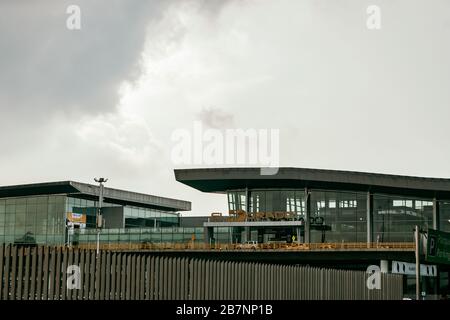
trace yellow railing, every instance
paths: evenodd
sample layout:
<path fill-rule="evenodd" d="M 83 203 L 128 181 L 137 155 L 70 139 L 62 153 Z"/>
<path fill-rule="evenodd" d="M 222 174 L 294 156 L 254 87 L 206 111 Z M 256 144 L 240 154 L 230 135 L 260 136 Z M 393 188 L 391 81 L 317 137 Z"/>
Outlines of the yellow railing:
<path fill-rule="evenodd" d="M 219 243 L 214 244 L 196 243 L 171 243 L 107 243 L 100 244 L 100 249 L 105 250 L 142 250 L 157 251 L 168 250 L 177 251 L 196 250 L 229 251 L 266 251 L 275 250 L 298 251 L 323 250 L 367 250 L 371 251 L 376 250 L 396 250 L 400 249 L 407 250 L 413 250 L 415 247 L 414 243 L 395 242 L 391 243 L 365 243 L 361 242 L 353 243 L 348 242 L 344 243 L 282 243 L 280 242 L 256 244 L 241 244 Z M 74 245 L 73 248 L 88 249 L 96 249 L 96 243 Z"/>

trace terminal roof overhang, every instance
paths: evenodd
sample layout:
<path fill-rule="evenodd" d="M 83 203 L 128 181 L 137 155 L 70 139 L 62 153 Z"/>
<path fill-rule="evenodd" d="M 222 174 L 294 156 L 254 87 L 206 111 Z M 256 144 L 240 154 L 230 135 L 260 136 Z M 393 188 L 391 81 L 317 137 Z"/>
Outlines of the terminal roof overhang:
<path fill-rule="evenodd" d="M 99 186 L 71 181 L 63 181 L 59 182 L 54 182 L 7 186 L 0 187 L 0 198 L 39 195 L 62 194 L 68 194 L 74 197 L 92 200 L 98 200 L 99 192 Z M 151 208 L 170 211 L 187 211 L 191 210 L 191 203 L 187 201 L 161 197 L 128 191 L 109 188 L 104 187 L 104 201 L 117 204 L 126 205 L 138 206 Z"/>
<path fill-rule="evenodd" d="M 261 168 L 219 168 L 197 169 L 175 169 L 175 176 L 177 181 L 204 192 L 222 193 L 231 190 L 250 188 L 303 188 L 333 190 L 346 190 L 410 196 L 443 199 L 450 200 L 450 179 L 429 178 L 371 173 L 315 169 L 285 167 L 279 169 L 276 175 L 260 175 Z"/>

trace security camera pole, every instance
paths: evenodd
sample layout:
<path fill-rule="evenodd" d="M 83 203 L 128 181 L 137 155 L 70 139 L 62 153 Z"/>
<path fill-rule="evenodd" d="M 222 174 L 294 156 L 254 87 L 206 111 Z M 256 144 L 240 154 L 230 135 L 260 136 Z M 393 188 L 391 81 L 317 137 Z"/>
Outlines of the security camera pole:
<path fill-rule="evenodd" d="M 98 184 L 99 182 L 99 202 L 96 219 L 97 237 L 97 257 L 99 254 L 99 246 L 100 230 L 103 226 L 103 221 L 101 212 L 103 204 L 104 182 L 105 184 L 108 180 L 109 179 L 101 178 L 94 178 L 94 179 Z"/>

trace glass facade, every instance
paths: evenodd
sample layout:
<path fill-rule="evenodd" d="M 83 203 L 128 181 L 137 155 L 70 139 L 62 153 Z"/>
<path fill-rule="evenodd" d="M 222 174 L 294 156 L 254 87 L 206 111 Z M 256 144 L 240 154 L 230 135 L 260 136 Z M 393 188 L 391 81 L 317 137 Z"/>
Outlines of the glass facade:
<path fill-rule="evenodd" d="M 98 202 L 64 195 L 41 195 L 39 196 L 15 197 L 0 199 L 0 243 L 30 243 L 56 245 L 62 245 L 66 243 L 67 239 L 66 217 L 67 213 L 73 213 L 86 215 L 86 230 L 77 229 L 70 241 L 81 241 L 95 232 Z M 125 228 L 136 228 L 150 226 L 159 228 L 144 232 L 140 228 L 137 232 L 150 233 L 161 241 L 169 238 L 173 241 L 179 238 L 184 240 L 183 236 L 179 236 L 180 232 L 174 229 L 174 235 L 166 236 L 167 230 L 159 227 L 178 226 L 178 214 L 154 209 L 125 206 L 104 202 L 104 209 L 118 207 L 123 209 Z M 113 229 L 109 232 L 107 228 L 104 234 L 116 238 L 120 238 L 129 231 Z M 131 238 L 126 237 L 127 242 Z M 188 238 L 191 239 L 192 232 Z M 131 239 L 135 238 L 134 234 Z"/>
<path fill-rule="evenodd" d="M 237 191 L 235 192 L 229 192 L 228 195 L 228 200 L 229 210 L 234 211 L 240 210 L 247 211 L 246 206 L 246 195 L 245 191 Z"/>
<path fill-rule="evenodd" d="M 335 243 L 342 242 L 365 242 L 367 238 L 367 193 L 362 193 L 323 191 L 312 190 L 310 203 L 311 207 L 310 214 L 310 242 L 316 243 L 325 242 L 331 242 Z"/>
<path fill-rule="evenodd" d="M 417 225 L 425 229 L 433 227 L 433 201 L 430 199 L 420 199 L 380 195 L 374 195 L 373 214 L 374 230 L 374 242 L 414 242 L 413 229 Z"/>
<path fill-rule="evenodd" d="M 37 196 L 10 198 L 0 199 L 0 242 L 10 243 L 21 242 L 25 239 L 30 242 L 54 244 L 64 244 L 65 220 L 65 196 L 57 195 L 50 195 L 48 196 Z"/>
<path fill-rule="evenodd" d="M 310 242 L 316 243 L 325 242 L 339 243 L 344 242 L 367 242 L 367 218 L 367 192 L 336 191 L 311 189 L 309 195 Z M 415 224 L 425 229 L 433 227 L 433 199 L 424 199 L 409 197 L 378 194 L 373 194 L 372 233 L 373 242 L 413 242 L 413 231 Z M 295 213 L 292 219 L 297 220 L 303 219 L 306 215 L 305 191 L 303 189 L 297 190 L 252 189 L 247 191 L 241 190 L 228 191 L 229 210 L 232 214 L 236 210 L 248 211 L 249 214 L 257 212 L 291 212 Z M 439 201 L 440 230 L 450 231 L 450 201 Z M 243 239 L 240 235 L 243 230 L 221 230 L 215 227 L 214 238 L 226 240 L 231 238 L 234 243 L 236 239 Z M 302 225 L 300 233 L 294 229 L 264 231 L 273 233 L 273 238 L 279 240 L 293 234 L 302 238 L 304 230 Z M 247 237 L 256 238 L 250 234 L 257 229 L 253 227 L 246 231 Z M 271 235 L 262 239 L 258 232 L 257 238 L 259 242 L 269 239 Z M 249 200 L 247 204 L 247 193 Z"/>
<path fill-rule="evenodd" d="M 67 196 L 66 199 L 66 212 L 71 212 L 81 214 L 86 214 L 86 228 L 96 228 L 96 218 L 98 207 L 98 202 L 96 201 L 89 200 Z M 116 205 L 109 203 L 104 203 L 104 207 L 111 207 Z"/>
<path fill-rule="evenodd" d="M 214 242 L 219 243 L 238 243 L 242 241 L 240 241 L 241 233 L 244 228 L 234 227 L 221 227 L 217 228 L 214 228 L 214 232 L 213 236 Z"/>
<path fill-rule="evenodd" d="M 305 211 L 305 195 L 304 190 L 288 190 L 272 189 L 256 190 L 245 191 L 241 190 L 229 191 L 228 196 L 229 210 L 231 214 L 238 212 L 246 212 L 248 221 L 304 221 Z M 247 241 L 254 241 L 263 242 L 278 241 L 287 242 L 292 241 L 292 236 L 299 237 L 304 237 L 303 227 L 293 227 L 289 228 L 271 227 L 224 227 L 214 228 L 211 241 L 223 243 L 239 243 Z M 247 204 L 247 191 L 249 196 L 249 200 Z"/>
<path fill-rule="evenodd" d="M 139 207 L 129 206 L 124 207 L 125 224 L 125 228 L 134 228 L 157 227 L 163 227 L 178 226 L 179 222 L 178 219 L 178 215 L 171 212 L 167 212 L 159 210 Z"/>
<path fill-rule="evenodd" d="M 186 243 L 191 241 L 204 243 L 204 228 L 202 227 L 191 228 L 171 227 L 166 228 L 132 228 L 110 229 L 103 229 L 100 233 L 100 242 L 103 243 L 154 243 L 175 242 Z M 80 230 L 79 243 L 83 243 L 96 242 L 97 236 L 97 231 L 94 229 Z"/>
<path fill-rule="evenodd" d="M 310 243 L 328 242 L 336 243 L 349 242 L 367 242 L 367 192 L 338 191 L 310 189 L 307 202 L 304 189 L 252 189 L 228 191 L 229 212 L 244 211 L 252 221 L 304 221 L 308 203 L 309 209 Z M 62 245 L 67 241 L 66 214 L 70 213 L 86 215 L 86 229 L 75 230 L 73 242 L 96 241 L 95 221 L 98 207 L 97 201 L 76 198 L 69 195 L 41 195 L 37 196 L 0 198 L 0 243 L 22 242 L 26 239 L 38 244 Z M 118 225 L 101 231 L 101 241 L 117 242 L 184 242 L 193 240 L 209 242 L 205 239 L 203 224 L 190 228 L 180 228 L 179 218 L 177 213 L 135 206 L 125 206 L 104 202 L 104 208 L 116 210 L 120 213 Z M 433 200 L 380 194 L 373 194 L 372 235 L 373 242 L 413 242 L 413 229 L 416 224 L 425 229 L 433 227 Z M 233 227 L 214 227 L 209 232 L 211 241 L 223 243 L 232 243 L 248 241 L 268 242 L 275 241 L 305 241 L 305 225 L 300 223 L 292 227 L 271 226 Z M 450 201 L 439 201 L 439 220 L 440 230 L 450 232 Z M 277 213 L 290 213 L 281 216 Z"/>
<path fill-rule="evenodd" d="M 300 219 L 305 213 L 305 198 L 303 190 L 251 190 L 249 193 L 249 197 L 248 212 L 253 213 L 264 212 L 264 213 L 268 212 L 272 213 L 279 212 L 289 212 L 294 213 L 293 218 Z M 247 211 L 246 200 L 246 191 L 229 191 L 228 196 L 229 210 L 234 211 L 238 210 Z"/>
<path fill-rule="evenodd" d="M 447 232 L 450 232 L 450 201 L 440 201 L 439 204 L 439 216 L 440 220 L 439 222 L 440 230 Z"/>

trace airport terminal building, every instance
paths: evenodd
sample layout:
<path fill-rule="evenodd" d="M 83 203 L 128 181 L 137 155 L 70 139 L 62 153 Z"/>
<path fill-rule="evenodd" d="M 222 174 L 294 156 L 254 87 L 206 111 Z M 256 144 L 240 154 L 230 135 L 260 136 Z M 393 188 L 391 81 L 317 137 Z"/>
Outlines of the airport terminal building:
<path fill-rule="evenodd" d="M 319 243 L 366 242 L 370 243 L 397 242 L 414 242 L 413 228 L 417 225 L 424 229 L 430 228 L 450 232 L 450 179 L 422 178 L 381 174 L 294 168 L 280 168 L 276 175 L 260 175 L 260 168 L 220 168 L 218 169 L 199 169 L 175 170 L 176 180 L 201 191 L 227 194 L 230 216 L 224 217 L 219 214 L 213 215 L 205 225 L 209 230 L 209 236 L 216 241 L 227 241 L 240 242 L 250 240 L 261 243 L 269 241 L 297 241 L 303 243 Z"/>
<path fill-rule="evenodd" d="M 190 212 L 191 202 L 120 190 L 105 188 L 102 214 L 105 220 L 102 241 L 122 241 L 178 242 L 192 239 L 195 233 L 195 241 L 209 243 L 239 243 L 250 241 L 261 243 L 280 241 L 302 243 L 413 243 L 413 229 L 416 224 L 425 230 L 429 228 L 450 232 L 450 179 L 421 178 L 379 174 L 294 168 L 280 168 L 276 175 L 261 175 L 258 168 L 196 169 L 175 170 L 176 180 L 200 191 L 227 194 L 229 212 L 200 217 L 180 217 L 180 212 Z M 70 181 L 0 187 L 0 242 L 10 243 L 27 234 L 33 234 L 38 244 L 63 244 L 67 242 L 66 226 L 76 226 L 86 234 L 95 229 L 98 206 L 99 186 Z M 135 234 L 148 232 L 163 234 L 145 239 L 134 234 L 131 238 L 119 235 L 125 231 Z"/>
<path fill-rule="evenodd" d="M 280 168 L 275 175 L 261 175 L 260 168 L 175 169 L 175 177 L 177 181 L 202 192 L 224 194 L 228 202 L 228 213 L 214 212 L 207 216 L 181 216 L 180 212 L 190 212 L 191 202 L 108 188 L 104 188 L 104 201 L 101 211 L 105 223 L 99 234 L 99 243 L 104 244 L 162 244 L 176 255 L 193 255 L 210 258 L 293 263 L 337 268 L 365 270 L 368 265 L 384 262 L 386 271 L 393 271 L 395 261 L 414 262 L 414 228 L 417 224 L 424 231 L 430 229 L 450 232 L 450 179 L 427 178 L 355 172 L 294 168 Z M 0 187 L 0 243 L 28 243 L 73 246 L 97 242 L 96 216 L 99 211 L 99 186 L 69 181 Z M 424 280 L 424 286 L 429 293 L 450 289 L 449 265 L 439 263 Z M 414 276 L 405 276 L 405 293 L 414 290 Z M 240 245 L 249 243 L 254 251 L 245 250 Z M 195 244 L 203 245 L 202 250 L 195 252 Z"/>
<path fill-rule="evenodd" d="M 259 259 L 282 259 L 296 263 L 337 268 L 365 270 L 369 265 L 380 265 L 383 272 L 404 273 L 404 294 L 411 294 L 415 291 L 414 250 L 414 230 L 417 225 L 423 230 L 421 246 L 425 246 L 427 241 L 426 232 L 430 229 L 450 232 L 450 179 L 441 179 L 342 171 L 295 168 L 280 168 L 276 175 L 261 175 L 261 168 L 212 168 L 200 169 L 174 170 L 178 181 L 203 192 L 222 193 L 227 194 L 229 214 L 213 213 L 204 224 L 205 230 L 205 240 L 211 243 L 258 243 L 259 248 L 272 248 L 271 243 L 286 243 L 285 249 L 274 253 L 265 252 L 259 255 Z M 450 290 L 449 274 L 450 266 L 448 256 L 447 263 L 421 264 L 421 269 L 423 291 L 430 295 Z M 420 261 L 425 261 L 423 248 Z"/>
<path fill-rule="evenodd" d="M 9 186 L 0 187 L 0 243 L 30 243 L 54 245 L 62 245 L 83 242 L 96 242 L 96 223 L 99 199 L 99 186 L 71 181 L 56 182 Z M 179 225 L 179 212 L 191 210 L 191 202 L 108 188 L 104 188 L 104 201 L 101 211 L 104 221 L 104 227 L 101 234 L 101 242 L 139 241 L 141 237 L 132 231 L 151 230 L 154 235 L 154 241 L 164 241 L 161 237 L 161 231 Z"/>

